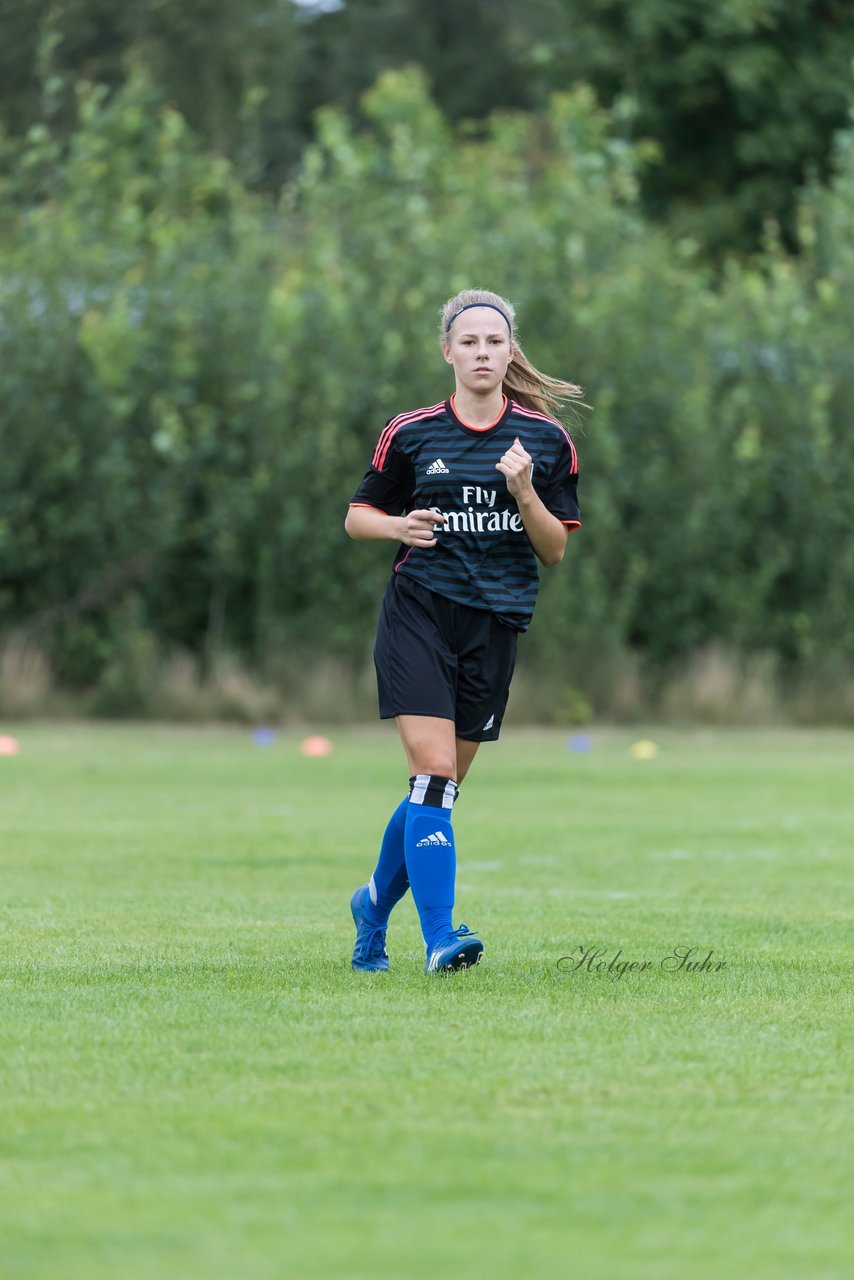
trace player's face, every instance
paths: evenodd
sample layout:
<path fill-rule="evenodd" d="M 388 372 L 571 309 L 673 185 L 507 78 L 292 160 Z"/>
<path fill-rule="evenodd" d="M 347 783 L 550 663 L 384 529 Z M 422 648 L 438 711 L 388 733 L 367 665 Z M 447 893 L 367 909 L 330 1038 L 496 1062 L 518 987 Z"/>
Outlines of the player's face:
<path fill-rule="evenodd" d="M 512 345 L 508 327 L 498 312 L 488 307 L 474 307 L 463 312 L 454 322 L 444 348 L 445 359 L 454 367 L 458 389 L 464 388 L 477 394 L 489 393 L 500 387 L 512 356 Z"/>

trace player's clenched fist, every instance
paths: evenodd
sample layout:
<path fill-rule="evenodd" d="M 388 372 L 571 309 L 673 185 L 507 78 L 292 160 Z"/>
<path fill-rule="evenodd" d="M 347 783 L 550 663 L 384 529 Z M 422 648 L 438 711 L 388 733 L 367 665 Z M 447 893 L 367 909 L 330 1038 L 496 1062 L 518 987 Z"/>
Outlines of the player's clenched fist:
<path fill-rule="evenodd" d="M 532 459 L 517 437 L 496 465 L 497 469 L 505 475 L 509 492 L 515 497 L 519 497 L 523 492 L 531 487 Z"/>
<path fill-rule="evenodd" d="M 436 525 L 445 523 L 447 518 L 444 514 L 428 509 L 421 509 L 410 512 L 402 518 L 402 526 L 401 539 L 403 543 L 412 547 L 430 547 L 436 544 L 434 529 Z"/>

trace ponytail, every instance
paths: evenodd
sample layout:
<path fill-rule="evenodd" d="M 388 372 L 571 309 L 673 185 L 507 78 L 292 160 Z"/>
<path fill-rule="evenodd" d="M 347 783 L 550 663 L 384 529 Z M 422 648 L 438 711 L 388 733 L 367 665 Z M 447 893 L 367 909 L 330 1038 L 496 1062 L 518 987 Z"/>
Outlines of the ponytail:
<path fill-rule="evenodd" d="M 522 406 L 551 417 L 558 415 L 568 402 L 579 401 L 584 391 L 577 384 L 553 378 L 543 373 L 533 366 L 514 338 L 514 354 L 504 378 L 503 387 L 506 394 Z"/>

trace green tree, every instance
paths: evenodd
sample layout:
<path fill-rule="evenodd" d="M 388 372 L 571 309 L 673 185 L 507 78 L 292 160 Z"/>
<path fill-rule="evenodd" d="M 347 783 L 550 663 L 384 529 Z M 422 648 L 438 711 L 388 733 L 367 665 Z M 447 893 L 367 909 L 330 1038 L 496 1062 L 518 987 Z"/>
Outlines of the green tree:
<path fill-rule="evenodd" d="M 80 98 L 80 127 L 62 164 L 46 140 L 32 138 L 21 155 L 21 168 L 42 168 L 45 198 L 17 218 L 13 251 L 6 256 L 0 334 L 4 392 L 0 420 L 0 603 L 5 618 L 48 637 L 61 670 L 70 678 L 90 679 L 108 654 L 115 607 L 131 588 L 141 590 L 149 610 L 143 621 L 168 639 L 222 642 L 226 602 L 237 566 L 244 563 L 246 517 L 264 486 L 263 468 L 255 465 L 254 406 L 269 375 L 257 334 L 264 314 L 270 247 L 263 224 L 223 160 L 203 154 L 178 112 L 158 107 L 158 96 L 144 79 L 135 79 L 116 97 L 90 87 Z"/>
<path fill-rule="evenodd" d="M 300 65 L 299 26 L 293 3 L 275 0 L 187 0 L 179 5 L 163 0 L 143 0 L 123 7 L 104 0 L 0 0 L 0 119 L 12 135 L 24 134 L 30 125 L 44 123 L 68 137 L 77 122 L 76 83 L 83 78 L 117 91 L 134 71 L 143 71 L 158 90 L 160 99 L 176 108 L 208 147 L 236 162 L 253 182 L 277 187 L 296 163 L 304 141 L 294 122 L 298 112 L 296 89 Z"/>
<path fill-rule="evenodd" d="M 413 60 L 424 68 L 439 106 L 450 120 L 481 119 L 499 107 L 541 111 L 551 94 L 587 81 L 608 108 L 628 98 L 634 109 L 622 111 L 624 136 L 657 140 L 662 161 L 644 171 L 644 207 L 657 218 L 673 218 L 678 234 L 694 237 L 712 252 L 757 247 L 766 218 L 776 218 L 793 246 L 794 193 L 813 170 L 826 177 L 834 132 L 844 125 L 851 92 L 854 51 L 854 8 L 841 0 L 729 0 L 707 6 L 688 0 L 530 0 L 523 7 L 508 0 L 476 0 L 462 7 L 453 0 L 352 0 L 342 8 L 317 19 L 306 30 L 305 69 L 300 90 L 303 128 L 307 133 L 311 110 L 333 101 L 350 110 L 379 72 Z"/>
<path fill-rule="evenodd" d="M 699 5 L 690 0 L 594 0 L 593 5 L 563 0 L 570 26 L 569 42 L 558 45 L 552 59 L 553 75 L 560 81 L 584 68 L 603 103 L 612 104 L 620 95 L 629 94 L 638 107 L 632 126 L 636 136 L 652 136 L 661 144 L 662 164 L 648 169 L 644 184 L 645 207 L 655 215 L 673 218 L 678 233 L 692 235 L 714 250 L 757 246 L 766 217 L 777 218 L 793 245 L 794 194 L 813 170 L 827 175 L 834 132 L 845 125 L 851 92 L 854 51 L 854 10 L 842 0 L 723 0 L 713 5 Z"/>
<path fill-rule="evenodd" d="M 620 137 L 621 124 L 584 89 L 554 96 L 542 114 L 496 113 L 476 132 L 450 126 L 418 71 L 386 73 L 363 99 L 357 119 L 330 107 L 318 115 L 316 140 L 278 207 L 247 193 L 227 160 L 210 154 L 143 76 L 113 94 L 91 86 L 80 93 L 79 126 L 67 148 L 45 127 L 6 153 L 17 179 L 0 187 L 0 630 L 23 626 L 47 644 L 64 679 L 100 686 L 113 709 L 137 706 L 147 655 L 175 645 L 201 655 L 231 649 L 293 689 L 321 654 L 363 670 L 369 662 L 375 611 L 392 550 L 346 543 L 344 510 L 387 417 L 450 390 L 433 323 L 443 299 L 463 286 L 483 284 L 509 294 L 518 306 L 525 348 L 539 367 L 583 382 L 594 411 L 572 424 L 581 460 L 582 532 L 573 536 L 566 565 L 544 577 L 538 620 L 521 652 L 551 689 L 563 684 L 609 710 L 613 672 L 627 652 L 641 657 L 650 676 L 668 675 L 712 642 L 743 655 L 770 654 L 790 687 L 806 679 L 841 688 L 854 663 L 851 404 L 850 335 L 854 318 L 852 131 L 839 135 L 832 183 L 813 182 L 799 206 L 797 255 L 769 235 L 756 257 L 715 274 L 691 243 L 642 217 L 640 187 L 649 151 Z"/>
<path fill-rule="evenodd" d="M 311 140 L 315 111 L 330 104 L 354 114 L 362 95 L 382 72 L 414 63 L 422 67 L 438 107 L 453 124 L 469 119 L 477 128 L 496 110 L 544 111 L 551 95 L 589 82 L 601 104 L 618 109 L 623 137 L 656 139 L 662 160 L 644 171 L 642 189 L 646 213 L 673 222 L 678 235 L 694 238 L 712 253 L 758 248 L 767 218 L 778 220 L 793 248 L 795 193 L 813 171 L 826 178 L 833 134 L 845 125 L 854 55 L 854 8 L 843 0 L 727 0 L 705 5 L 689 0 L 472 0 L 349 0 L 332 12 L 297 6 L 289 0 L 191 0 L 179 6 L 154 0 L 119 7 L 100 0 L 0 0 L 0 119 L 13 136 L 40 122 L 74 128 L 74 83 L 81 77 L 119 88 L 133 67 L 142 67 L 208 146 L 236 162 L 255 184 L 274 191 L 297 169 L 302 148 Z"/>

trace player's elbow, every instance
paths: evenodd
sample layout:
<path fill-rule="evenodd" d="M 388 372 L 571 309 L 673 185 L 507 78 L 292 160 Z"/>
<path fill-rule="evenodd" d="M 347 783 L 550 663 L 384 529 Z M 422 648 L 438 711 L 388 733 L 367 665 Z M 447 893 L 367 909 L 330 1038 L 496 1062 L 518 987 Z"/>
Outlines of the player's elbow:
<path fill-rule="evenodd" d="M 565 550 L 565 542 L 564 545 L 549 548 L 540 555 L 541 563 L 547 568 L 552 568 L 557 566 L 563 559 Z"/>
<path fill-rule="evenodd" d="M 358 536 L 356 531 L 357 519 L 354 508 L 350 506 L 347 511 L 344 524 L 344 528 L 349 537 L 355 540 Z"/>
<path fill-rule="evenodd" d="M 567 541 L 567 528 L 562 524 L 558 524 L 554 532 L 554 536 L 549 537 L 541 551 L 540 558 L 546 568 L 556 567 L 563 560 Z"/>

